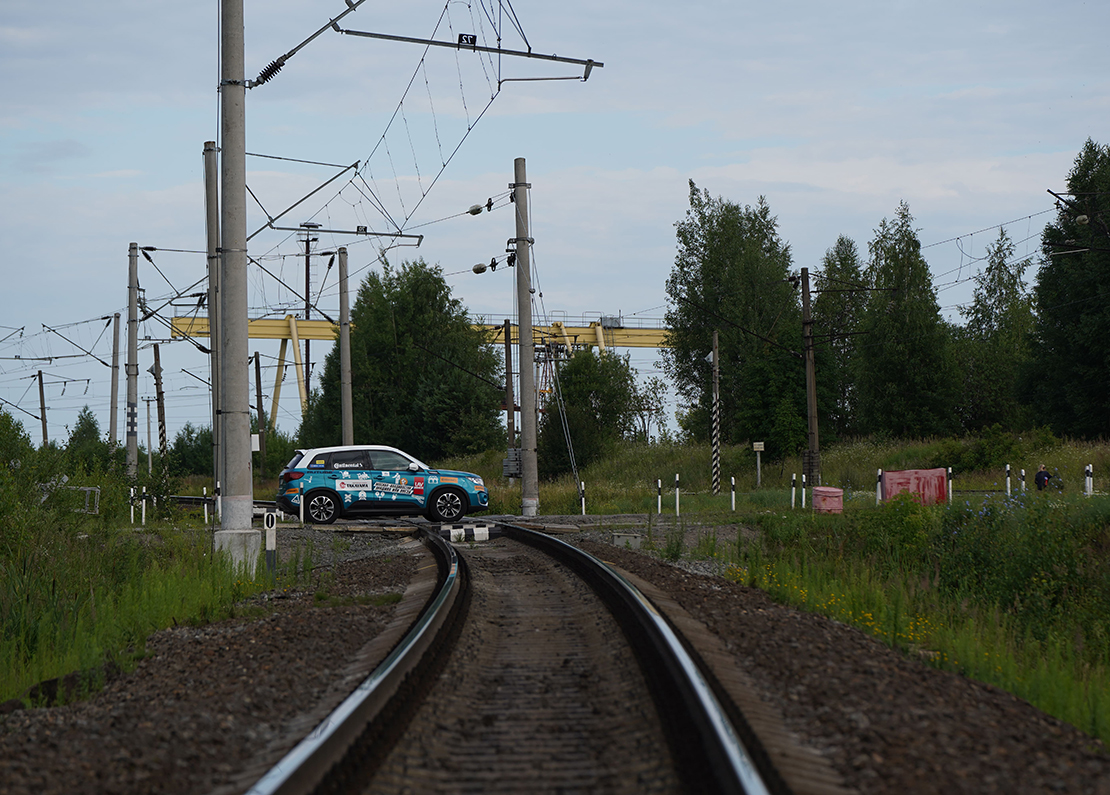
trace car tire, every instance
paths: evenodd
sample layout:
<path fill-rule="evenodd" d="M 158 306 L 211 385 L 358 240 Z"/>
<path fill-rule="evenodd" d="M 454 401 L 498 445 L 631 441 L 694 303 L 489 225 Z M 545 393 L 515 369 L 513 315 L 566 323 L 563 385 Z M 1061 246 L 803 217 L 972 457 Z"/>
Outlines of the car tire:
<path fill-rule="evenodd" d="M 454 522 L 465 516 L 469 506 L 467 496 L 463 491 L 453 488 L 444 488 L 433 493 L 429 508 L 430 517 L 433 521 L 444 522 Z"/>
<path fill-rule="evenodd" d="M 305 506 L 305 518 L 307 522 L 318 524 L 331 524 L 339 517 L 339 504 L 335 497 L 325 492 L 315 492 L 306 496 L 307 502 Z"/>

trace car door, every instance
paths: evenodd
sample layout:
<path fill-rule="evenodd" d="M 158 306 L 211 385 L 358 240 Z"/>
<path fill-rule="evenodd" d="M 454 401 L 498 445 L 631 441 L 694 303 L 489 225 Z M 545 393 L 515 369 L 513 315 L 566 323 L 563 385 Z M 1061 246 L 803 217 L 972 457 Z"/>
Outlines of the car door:
<path fill-rule="evenodd" d="M 410 469 L 411 459 L 395 451 L 389 450 L 373 450 L 373 469 L 374 491 L 381 501 L 383 509 L 401 513 L 408 511 L 422 512 L 424 507 L 426 473 L 422 471 L 415 472 Z"/>
<path fill-rule="evenodd" d="M 365 511 L 373 509 L 376 503 L 373 487 L 370 450 L 365 449 L 352 449 L 332 452 L 330 462 L 329 479 L 341 502 L 344 512 L 355 511 Z"/>

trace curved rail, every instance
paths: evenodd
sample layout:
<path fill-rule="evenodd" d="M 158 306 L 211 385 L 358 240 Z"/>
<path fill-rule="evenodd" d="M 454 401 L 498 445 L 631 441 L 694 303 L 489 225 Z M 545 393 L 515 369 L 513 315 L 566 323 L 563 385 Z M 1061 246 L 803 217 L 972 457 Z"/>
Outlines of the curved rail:
<path fill-rule="evenodd" d="M 464 596 L 464 569 L 456 552 L 446 541 L 430 531 L 424 531 L 424 541 L 436 556 L 440 571 L 438 588 L 411 629 L 380 665 L 318 726 L 248 790 L 248 795 L 288 795 L 312 792 L 343 759 L 362 734 L 367 724 L 401 689 L 403 684 L 435 642 Z"/>
<path fill-rule="evenodd" d="M 696 779 L 689 782 L 693 791 L 765 795 L 789 790 L 770 764 L 762 747 L 749 752 L 717 696 L 707 675 L 689 653 L 676 632 L 647 597 L 617 572 L 587 552 L 547 535 L 512 525 L 501 525 L 504 535 L 542 550 L 562 561 L 588 582 L 619 618 L 637 652 L 650 668 L 646 673 L 651 681 L 672 747 L 686 775 Z"/>
<path fill-rule="evenodd" d="M 747 795 L 776 795 L 790 791 L 741 715 L 718 698 L 719 687 L 652 602 L 626 579 L 589 553 L 546 535 L 519 527 L 501 524 L 501 534 L 555 557 L 588 583 L 617 618 L 640 659 L 679 768 L 690 791 L 710 793 L 743 793 Z M 440 561 L 440 586 L 409 633 L 370 676 L 344 702 L 249 790 L 248 795 L 287 795 L 313 792 L 330 776 L 343 775 L 350 749 L 366 742 L 367 725 L 406 685 L 426 654 L 455 623 L 448 618 L 456 616 L 466 603 L 464 562 L 439 534 L 424 528 L 424 539 Z"/>

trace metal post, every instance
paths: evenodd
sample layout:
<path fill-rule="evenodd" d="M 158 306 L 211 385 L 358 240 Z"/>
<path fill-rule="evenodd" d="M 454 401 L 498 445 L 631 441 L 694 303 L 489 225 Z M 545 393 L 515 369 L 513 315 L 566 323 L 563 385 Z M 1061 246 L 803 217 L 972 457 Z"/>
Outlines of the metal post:
<path fill-rule="evenodd" d="M 580 484 L 581 515 L 584 516 L 586 515 L 586 508 L 585 485 L 583 480 Z"/>
<path fill-rule="evenodd" d="M 40 369 L 37 374 L 38 386 L 40 401 L 40 414 L 42 434 L 42 446 L 44 450 L 48 444 L 48 432 L 44 388 L 43 374 Z"/>
<path fill-rule="evenodd" d="M 515 241 L 519 350 L 521 424 L 522 468 L 522 513 L 526 518 L 537 515 L 539 505 L 538 482 L 536 398 L 535 385 L 531 301 L 530 264 L 530 244 L 528 220 L 528 188 L 525 158 L 517 158 L 514 162 L 514 182 L 512 186 L 516 211 L 516 237 Z"/>
<path fill-rule="evenodd" d="M 1007 497 L 1011 496 L 1011 468 L 1010 464 L 1006 464 L 1005 474 L 1006 493 Z"/>
<path fill-rule="evenodd" d="M 720 491 L 720 417 L 719 394 L 719 338 L 718 331 L 714 330 L 713 334 L 712 353 L 713 382 L 712 391 L 712 493 L 717 496 Z"/>
<path fill-rule="evenodd" d="M 731 482 L 731 509 L 734 513 L 736 509 L 736 498 L 735 481 L 735 477 L 733 476 L 730 478 Z"/>
<path fill-rule="evenodd" d="M 657 514 L 661 516 L 661 479 L 657 479 Z"/>
<path fill-rule="evenodd" d="M 226 531 L 250 531 L 253 509 L 253 485 L 249 420 L 247 262 L 246 225 L 245 106 L 244 25 L 243 0 L 222 0 L 221 82 L 221 273 L 220 278 L 221 392 L 220 408 L 224 435 L 221 499 L 221 528 Z"/>
<path fill-rule="evenodd" d="M 797 489 L 796 488 L 796 473 L 792 473 L 791 482 L 791 509 L 793 510 L 796 506 Z"/>
<path fill-rule="evenodd" d="M 348 252 L 346 247 L 340 247 L 338 251 L 340 298 L 340 328 L 339 339 L 340 347 L 342 444 L 347 445 L 354 445 L 353 418 L 353 405 L 350 336 L 348 266 Z"/>
<path fill-rule="evenodd" d="M 110 402 L 109 436 L 111 448 L 114 452 L 118 442 L 118 413 L 119 379 L 120 328 L 120 313 L 115 313 L 113 320 L 114 337 L 113 342 L 111 395 Z"/>
<path fill-rule="evenodd" d="M 816 485 L 820 483 L 820 462 L 814 352 L 810 296 L 809 272 L 807 268 L 801 268 L 803 316 L 803 342 L 805 357 L 805 367 L 808 425 L 808 452 L 806 464 L 803 468 L 803 474 L 808 475 L 812 484 Z"/>
<path fill-rule="evenodd" d="M 876 505 L 880 505 L 882 498 L 882 469 L 877 469 L 876 492 Z"/>
<path fill-rule="evenodd" d="M 677 518 L 680 514 L 680 494 L 679 473 L 675 473 L 675 514 Z"/>
<path fill-rule="evenodd" d="M 132 481 L 137 477 L 138 455 L 137 407 L 138 399 L 138 251 L 137 243 L 131 242 L 129 248 L 128 311 L 126 376 L 127 380 L 126 439 L 127 452 L 126 457 L 127 475 Z"/>
<path fill-rule="evenodd" d="M 948 501 L 950 504 L 953 499 L 953 479 L 952 470 L 950 466 L 947 469 Z M 881 469 L 880 471 L 880 478 L 881 476 Z"/>
<path fill-rule="evenodd" d="M 220 366 L 221 330 L 219 315 L 221 296 L 219 285 L 221 267 L 220 246 L 219 181 L 218 151 L 214 141 L 206 141 L 203 149 L 207 246 L 209 343 L 210 351 L 210 371 L 212 407 L 213 484 L 221 483 L 223 459 L 222 452 L 223 434 L 221 404 L 222 390 Z"/>

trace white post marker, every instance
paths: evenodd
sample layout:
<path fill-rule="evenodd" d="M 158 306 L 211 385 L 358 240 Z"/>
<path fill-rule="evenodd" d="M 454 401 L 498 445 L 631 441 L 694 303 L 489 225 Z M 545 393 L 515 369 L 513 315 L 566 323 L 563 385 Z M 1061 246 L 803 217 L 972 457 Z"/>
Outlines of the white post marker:
<path fill-rule="evenodd" d="M 263 521 L 265 530 L 265 555 L 267 570 L 272 575 L 276 570 L 276 552 L 277 548 L 276 525 L 277 515 L 275 511 L 267 511 L 264 515 Z"/>
<path fill-rule="evenodd" d="M 791 510 L 795 509 L 796 505 L 796 473 L 792 473 L 791 484 Z"/>
<path fill-rule="evenodd" d="M 142 489 L 142 497 L 141 520 L 141 525 L 145 527 L 146 509 L 146 489 L 145 485 Z"/>
<path fill-rule="evenodd" d="M 206 486 L 202 488 L 204 519 L 205 526 L 209 521 L 209 516 L 207 498 L 207 490 Z"/>
<path fill-rule="evenodd" d="M 1024 493 L 1026 490 L 1026 480 L 1025 471 L 1023 467 L 1020 471 L 1020 479 L 1021 491 Z"/>
<path fill-rule="evenodd" d="M 130 487 L 129 492 L 130 514 L 130 521 L 133 526 L 134 523 L 135 513 L 134 509 L 135 489 L 134 487 Z"/>
<path fill-rule="evenodd" d="M 1006 464 L 1006 494 L 1008 498 L 1011 494 L 1011 469 L 1010 464 Z"/>
<path fill-rule="evenodd" d="M 807 480 L 806 475 L 803 471 L 801 478 L 802 487 L 801 490 L 801 508 L 804 510 L 806 506 L 806 488 Z"/>
<path fill-rule="evenodd" d="M 735 477 L 733 476 L 730 478 L 731 482 L 731 510 L 735 513 L 736 507 Z"/>
<path fill-rule="evenodd" d="M 679 473 L 675 473 L 675 514 L 677 518 L 680 514 L 680 499 L 679 495 L 680 491 L 679 482 Z"/>
<path fill-rule="evenodd" d="M 298 503 L 300 524 L 304 526 L 304 499 L 303 484 L 298 483 L 299 497 Z"/>
<path fill-rule="evenodd" d="M 876 506 L 880 505 L 882 500 L 882 469 L 877 469 L 876 492 Z"/>
<path fill-rule="evenodd" d="M 657 479 L 657 515 L 661 515 L 661 479 Z"/>
<path fill-rule="evenodd" d="M 580 484 L 581 515 L 585 516 L 586 514 L 585 485 L 583 480 Z"/>

